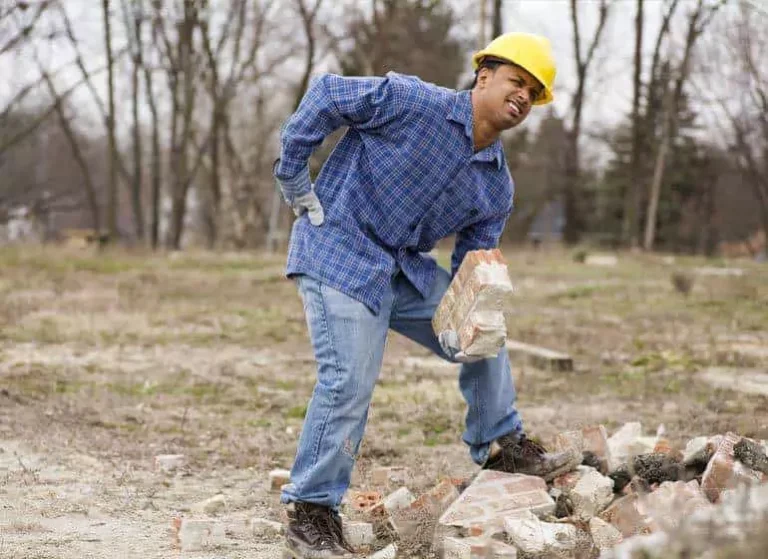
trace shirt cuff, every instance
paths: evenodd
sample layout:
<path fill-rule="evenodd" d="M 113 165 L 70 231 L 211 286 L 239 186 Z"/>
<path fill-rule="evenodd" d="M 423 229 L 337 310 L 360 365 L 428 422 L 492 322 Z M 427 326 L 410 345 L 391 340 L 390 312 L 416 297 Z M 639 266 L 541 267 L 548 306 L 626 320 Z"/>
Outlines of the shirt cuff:
<path fill-rule="evenodd" d="M 273 173 L 282 191 L 285 198 L 290 202 L 295 198 L 311 191 L 311 184 L 308 164 L 301 168 L 297 173 L 290 177 L 286 177 L 281 174 L 281 160 L 277 159 L 273 166 Z"/>

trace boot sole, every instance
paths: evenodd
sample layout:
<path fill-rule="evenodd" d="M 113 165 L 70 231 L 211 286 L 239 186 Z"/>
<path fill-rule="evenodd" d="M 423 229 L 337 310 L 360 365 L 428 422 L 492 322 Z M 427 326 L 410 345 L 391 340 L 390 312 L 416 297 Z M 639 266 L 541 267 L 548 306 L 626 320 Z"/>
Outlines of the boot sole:
<path fill-rule="evenodd" d="M 300 554 L 300 553 L 291 549 L 287 547 L 283 547 L 282 552 L 281 559 L 305 559 L 305 556 Z M 336 555 L 331 555 L 323 559 L 345 559 L 354 557 L 357 555 L 351 554 L 346 556 Z"/>

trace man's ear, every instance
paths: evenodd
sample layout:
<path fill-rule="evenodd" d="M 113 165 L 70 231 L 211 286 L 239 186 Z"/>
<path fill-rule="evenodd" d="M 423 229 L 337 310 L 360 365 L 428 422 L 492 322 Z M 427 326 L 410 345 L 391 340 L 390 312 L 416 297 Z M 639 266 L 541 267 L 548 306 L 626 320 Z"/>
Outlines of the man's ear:
<path fill-rule="evenodd" d="M 478 72 L 477 77 L 477 86 L 481 89 L 485 87 L 490 79 L 492 73 L 490 69 L 486 67 L 482 67 Z"/>

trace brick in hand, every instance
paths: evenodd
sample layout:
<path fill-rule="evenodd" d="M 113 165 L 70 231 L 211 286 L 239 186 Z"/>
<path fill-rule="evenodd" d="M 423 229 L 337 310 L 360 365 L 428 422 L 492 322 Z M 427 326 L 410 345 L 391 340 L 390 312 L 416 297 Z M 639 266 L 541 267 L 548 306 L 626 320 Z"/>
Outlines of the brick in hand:
<path fill-rule="evenodd" d="M 506 328 L 503 315 L 503 310 L 509 301 L 513 292 L 513 288 L 508 273 L 506 262 L 498 249 L 469 251 L 465 257 L 436 311 L 432 322 L 435 333 L 439 335 L 442 331 L 453 330 L 458 333 L 461 350 L 467 355 L 489 357 L 496 356 L 506 341 Z"/>

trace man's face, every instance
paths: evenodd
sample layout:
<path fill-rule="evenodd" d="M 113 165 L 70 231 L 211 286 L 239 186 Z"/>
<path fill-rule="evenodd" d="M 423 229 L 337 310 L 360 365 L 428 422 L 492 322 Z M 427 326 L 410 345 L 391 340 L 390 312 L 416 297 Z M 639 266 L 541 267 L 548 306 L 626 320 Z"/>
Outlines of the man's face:
<path fill-rule="evenodd" d="M 478 75 L 477 89 L 480 94 L 484 114 L 491 120 L 497 129 L 505 130 L 516 126 L 523 122 L 529 113 L 536 98 L 543 93 L 543 87 L 530 73 L 520 67 L 507 64 L 503 64 L 494 71 L 483 67 Z"/>

